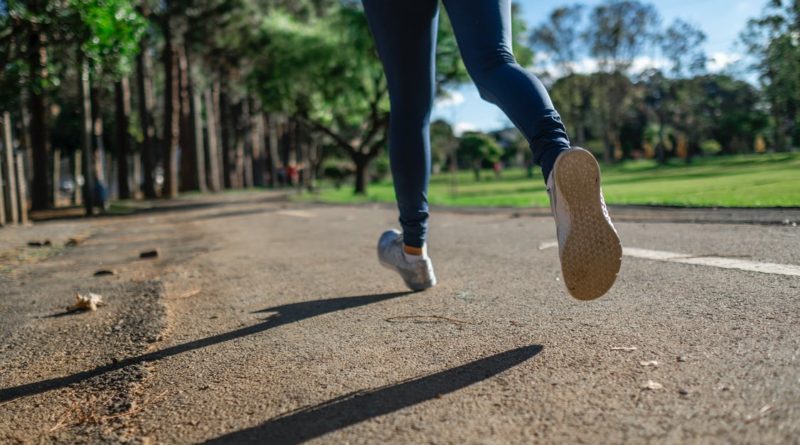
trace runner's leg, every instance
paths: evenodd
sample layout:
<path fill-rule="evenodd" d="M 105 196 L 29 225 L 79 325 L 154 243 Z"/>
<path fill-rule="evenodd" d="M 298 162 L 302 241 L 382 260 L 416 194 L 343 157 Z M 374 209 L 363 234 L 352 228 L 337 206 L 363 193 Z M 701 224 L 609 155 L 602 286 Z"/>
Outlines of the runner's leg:
<path fill-rule="evenodd" d="M 391 119 L 389 133 L 389 154 L 396 196 L 403 233 L 404 245 L 422 249 L 426 238 L 428 215 L 427 190 L 431 166 L 429 132 L 430 115 L 435 93 L 435 51 L 438 15 L 438 0 L 363 0 L 364 9 L 386 74 L 391 105 Z"/>

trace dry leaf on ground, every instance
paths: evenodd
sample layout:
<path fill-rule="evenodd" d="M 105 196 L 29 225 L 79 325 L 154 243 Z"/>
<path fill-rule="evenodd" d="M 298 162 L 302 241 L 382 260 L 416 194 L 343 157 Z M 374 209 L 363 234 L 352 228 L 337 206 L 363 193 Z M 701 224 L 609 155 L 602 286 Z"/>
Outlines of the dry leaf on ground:
<path fill-rule="evenodd" d="M 103 297 L 100 295 L 92 293 L 89 293 L 85 295 L 76 292 L 75 296 L 76 302 L 72 305 L 67 307 L 67 311 L 88 310 L 95 311 L 97 307 L 105 304 L 102 299 Z"/>
<path fill-rule="evenodd" d="M 663 385 L 657 382 L 650 380 L 649 380 L 641 386 L 642 389 L 653 390 L 663 389 Z"/>

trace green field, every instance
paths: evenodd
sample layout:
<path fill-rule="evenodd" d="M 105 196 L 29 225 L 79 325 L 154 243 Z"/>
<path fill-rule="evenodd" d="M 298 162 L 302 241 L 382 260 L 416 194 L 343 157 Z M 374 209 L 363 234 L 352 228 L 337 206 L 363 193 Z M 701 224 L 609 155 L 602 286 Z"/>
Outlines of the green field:
<path fill-rule="evenodd" d="M 800 153 L 781 153 L 779 154 L 745 155 L 696 159 L 690 166 L 679 160 L 660 166 L 651 160 L 632 161 L 610 166 L 602 166 L 604 195 L 609 204 L 657 205 L 703 207 L 800 207 Z M 496 178 L 491 170 L 483 171 L 482 182 L 475 182 L 471 172 L 463 171 L 454 176 L 447 173 L 432 176 L 428 200 L 432 205 L 510 207 L 549 206 L 549 200 L 539 170 L 535 171 L 533 179 L 528 179 L 523 169 L 504 170 L 501 178 Z M 391 180 L 370 184 L 367 196 L 354 196 L 349 184 L 337 189 L 326 183 L 315 193 L 306 193 L 297 197 L 298 200 L 338 203 L 375 202 L 395 202 Z"/>

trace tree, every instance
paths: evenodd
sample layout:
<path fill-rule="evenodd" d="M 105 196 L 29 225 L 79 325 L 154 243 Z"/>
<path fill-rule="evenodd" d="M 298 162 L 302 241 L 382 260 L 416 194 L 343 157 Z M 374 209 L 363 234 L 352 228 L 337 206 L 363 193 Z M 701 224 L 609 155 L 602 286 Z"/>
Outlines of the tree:
<path fill-rule="evenodd" d="M 80 71 L 78 85 L 82 105 L 84 165 L 84 198 L 88 214 L 92 214 L 95 189 L 94 177 L 99 167 L 95 160 L 90 142 L 92 134 L 92 115 L 101 115 L 97 103 L 92 108 L 89 96 L 93 82 L 105 77 L 112 81 L 117 81 L 131 72 L 140 37 L 145 29 L 145 22 L 128 0 L 74 0 L 70 5 L 75 14 L 74 25 L 75 41 L 77 45 L 77 65 Z"/>
<path fill-rule="evenodd" d="M 670 61 L 672 76 L 681 78 L 687 74 L 699 74 L 705 70 L 707 58 L 702 46 L 706 39 L 705 33 L 684 20 L 676 19 L 658 38 L 659 45 L 663 54 Z"/>
<path fill-rule="evenodd" d="M 623 105 L 631 91 L 628 87 L 631 83 L 626 74 L 633 64 L 636 57 L 640 55 L 645 46 L 653 40 L 659 20 L 658 14 L 652 5 L 642 3 L 637 0 L 606 0 L 591 11 L 590 22 L 594 25 L 583 34 L 584 39 L 589 46 L 591 55 L 596 58 L 601 73 L 607 74 L 596 78 L 601 81 L 593 86 L 601 93 L 602 102 L 598 104 L 605 148 L 604 155 L 605 162 L 613 162 L 617 157 L 617 152 L 621 152 L 619 132 L 624 110 Z"/>
<path fill-rule="evenodd" d="M 450 124 L 443 120 L 439 119 L 432 122 L 430 126 L 431 150 L 432 165 L 434 172 L 443 167 L 449 158 L 451 162 L 455 161 L 454 155 L 458 145 L 458 138 L 454 135 L 453 130 Z"/>
<path fill-rule="evenodd" d="M 485 134 L 477 132 L 468 132 L 462 135 L 458 148 L 458 154 L 461 159 L 470 164 L 473 170 L 476 181 L 480 181 L 480 172 L 483 162 L 496 163 L 503 154 L 503 150 L 497 142 L 492 138 Z"/>
<path fill-rule="evenodd" d="M 800 145 L 800 70 L 800 2 L 796 0 L 770 0 L 763 16 L 749 21 L 747 28 L 741 35 L 741 39 L 749 51 L 757 60 L 752 67 L 759 75 L 763 90 L 771 108 L 773 131 L 773 146 L 778 150 L 787 150 L 792 146 Z"/>
<path fill-rule="evenodd" d="M 575 71 L 577 61 L 582 54 L 580 27 L 583 17 L 584 5 L 578 4 L 554 9 L 549 16 L 549 21 L 544 23 L 533 29 L 530 35 L 529 42 L 534 49 L 540 50 L 556 70 L 558 76 L 568 76 Z"/>

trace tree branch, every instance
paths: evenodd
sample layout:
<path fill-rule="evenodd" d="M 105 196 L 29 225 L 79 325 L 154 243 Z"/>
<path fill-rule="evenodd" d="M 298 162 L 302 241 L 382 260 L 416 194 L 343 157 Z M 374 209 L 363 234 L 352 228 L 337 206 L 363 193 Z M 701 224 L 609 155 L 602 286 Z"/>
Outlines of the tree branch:
<path fill-rule="evenodd" d="M 298 118 L 305 122 L 312 128 L 322 132 L 330 137 L 343 149 L 351 156 L 355 156 L 357 152 L 346 140 L 329 128 L 321 123 L 315 120 L 305 116 L 298 116 Z"/>

